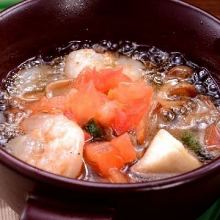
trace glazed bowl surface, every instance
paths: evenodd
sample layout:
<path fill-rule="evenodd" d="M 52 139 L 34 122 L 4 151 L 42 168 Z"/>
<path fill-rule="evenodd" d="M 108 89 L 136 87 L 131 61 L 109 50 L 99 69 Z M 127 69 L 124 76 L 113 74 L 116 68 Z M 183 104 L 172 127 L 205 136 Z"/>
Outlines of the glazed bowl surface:
<path fill-rule="evenodd" d="M 0 75 L 2 80 L 8 72 L 24 61 L 38 54 L 52 54 L 54 49 L 70 41 L 87 39 L 92 40 L 128 40 L 157 47 L 167 51 L 177 51 L 183 53 L 192 61 L 211 70 L 218 83 L 220 75 L 220 21 L 208 14 L 194 7 L 179 1 L 166 0 L 119 0 L 92 0 L 46 0 L 27 0 L 5 11 L 0 14 Z M 198 170 L 168 179 L 144 183 L 128 184 L 112 184 L 85 182 L 54 175 L 30 166 L 14 158 L 2 149 L 0 149 L 0 196 L 6 200 L 18 213 L 22 215 L 21 219 L 45 219 L 52 215 L 52 219 L 91 218 L 100 219 L 138 219 L 145 215 L 150 219 L 168 218 L 173 219 L 194 219 L 213 202 L 220 196 L 220 159 L 216 160 Z"/>

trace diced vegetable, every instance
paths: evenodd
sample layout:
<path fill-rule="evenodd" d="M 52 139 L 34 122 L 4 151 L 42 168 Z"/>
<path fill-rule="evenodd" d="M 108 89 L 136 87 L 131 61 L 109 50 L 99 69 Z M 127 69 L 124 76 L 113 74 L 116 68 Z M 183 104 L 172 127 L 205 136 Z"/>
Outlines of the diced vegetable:
<path fill-rule="evenodd" d="M 103 94 L 96 90 L 92 82 L 86 84 L 81 88 L 79 90 L 73 89 L 65 96 L 57 96 L 49 99 L 45 97 L 38 102 L 33 103 L 26 106 L 35 113 L 44 112 L 54 113 L 55 112 L 62 112 L 70 119 L 76 121 L 81 125 L 86 124 L 90 119 L 94 118 L 98 109 L 100 109 L 103 104 L 108 101 L 107 97 Z"/>
<path fill-rule="evenodd" d="M 110 177 L 110 170 L 114 168 L 119 170 L 119 169 L 123 168 L 126 164 L 131 162 L 135 160 L 136 159 L 136 155 L 135 150 L 128 135 L 129 134 L 124 134 L 124 135 L 114 139 L 110 142 L 98 142 L 87 144 L 85 145 L 84 152 L 85 157 L 87 162 L 102 176 L 106 177 Z"/>
<path fill-rule="evenodd" d="M 145 82 L 127 82 L 125 83 L 123 82 L 113 89 L 109 91 L 108 96 L 111 99 L 116 100 L 121 103 L 125 105 L 130 105 L 137 102 L 141 100 L 143 100 L 147 102 L 148 105 L 151 100 L 153 91 L 152 87 L 148 86 L 147 86 Z"/>
<path fill-rule="evenodd" d="M 135 131 L 136 131 L 136 138 L 138 143 L 140 144 L 144 144 L 145 138 L 146 140 L 147 130 L 147 116 L 144 116 L 139 123 Z"/>
<path fill-rule="evenodd" d="M 130 138 L 128 134 L 129 133 L 126 133 L 116 138 L 111 141 L 111 145 L 116 149 L 117 149 L 119 153 L 123 159 L 125 163 L 128 163 L 136 159 L 136 154 Z"/>
<path fill-rule="evenodd" d="M 143 117 L 148 111 L 150 107 L 153 93 L 153 89 L 144 82 L 133 82 L 126 76 L 122 73 L 122 69 L 116 70 L 112 69 L 108 69 L 97 72 L 95 69 L 93 70 L 88 69 L 81 73 L 74 83 L 76 88 L 70 89 L 67 95 L 57 96 L 50 98 L 43 98 L 39 101 L 32 103 L 27 106 L 33 113 L 46 112 L 52 113 L 57 112 L 63 112 L 65 116 L 83 126 L 90 120 L 93 119 L 102 126 L 112 128 L 117 135 L 120 135 L 128 131 L 134 130 L 138 125 Z"/>
<path fill-rule="evenodd" d="M 87 69 L 82 72 L 77 78 L 74 84 L 76 88 L 81 88 L 83 85 L 88 83 L 89 82 L 93 82 L 97 90 L 101 92 L 106 93 L 111 89 L 117 87 L 119 83 L 124 82 L 129 82 L 131 81 L 127 76 L 122 73 L 122 68 L 118 69 L 114 69 L 110 68 L 109 69 L 105 69 L 98 71 L 95 69 Z"/>
<path fill-rule="evenodd" d="M 121 104 L 122 108 L 122 111 L 118 113 L 113 122 L 112 125 L 118 135 L 119 135 L 129 130 L 136 128 L 140 121 L 143 117 L 149 110 L 153 94 L 153 90 L 152 87 L 148 86 L 143 82 L 134 82 L 132 83 L 120 83 L 118 87 L 109 91 L 108 96 L 111 99 L 117 101 Z"/>
<path fill-rule="evenodd" d="M 101 108 L 101 106 L 108 102 L 107 96 L 97 90 L 92 82 L 88 82 L 90 83 L 86 84 L 81 88 L 80 88 L 76 94 L 67 98 L 67 107 L 65 111 L 64 112 L 67 116 L 75 120 L 81 125 L 85 125 L 90 119 L 95 118 L 95 117 L 97 110 Z"/>
<path fill-rule="evenodd" d="M 199 141 L 194 137 L 193 133 L 192 133 L 188 131 L 186 132 L 184 132 L 181 138 L 181 140 L 185 146 L 186 147 L 190 150 L 192 151 L 198 156 L 202 159 L 209 160 L 211 160 L 213 157 L 213 155 L 208 152 L 205 148 L 203 148 Z M 209 146 L 208 149 L 210 148 L 210 149 L 214 146 Z M 215 146 L 216 148 L 216 145 Z"/>
<path fill-rule="evenodd" d="M 128 131 L 135 127 L 135 126 L 132 125 L 130 121 L 132 119 L 127 117 L 129 116 L 122 110 L 119 111 L 117 111 L 117 113 L 113 120 L 111 121 L 110 125 L 114 130 L 117 135 L 119 135 L 123 134 L 123 133 Z"/>
<path fill-rule="evenodd" d="M 201 166 L 201 163 L 197 159 L 197 158 L 190 154 L 185 148 L 181 142 L 176 139 L 169 133 L 165 130 L 161 129 L 156 135 L 144 155 L 132 168 L 134 171 L 142 173 L 181 173 L 190 171 L 197 168 Z"/>
<path fill-rule="evenodd" d="M 92 119 L 85 125 L 85 129 L 94 139 L 103 137 L 104 133 L 102 127 L 93 119 Z"/>
<path fill-rule="evenodd" d="M 107 126 L 111 126 L 111 124 L 117 116 L 122 111 L 119 103 L 118 103 L 114 101 L 107 101 L 109 102 L 105 102 L 98 110 L 97 108 L 96 117 L 95 115 L 96 120 L 100 122 L 103 125 L 107 127 Z"/>
<path fill-rule="evenodd" d="M 200 154 L 201 150 L 201 144 L 199 142 L 194 136 L 191 132 L 187 131 L 185 132 L 184 132 L 181 138 L 181 140 L 186 147 L 191 150 L 197 154 Z"/>
<path fill-rule="evenodd" d="M 218 125 L 213 124 L 211 125 L 206 129 L 205 138 L 205 142 L 207 146 L 213 146 L 211 145 L 219 146 L 220 148 L 220 129 L 216 126 Z"/>
<path fill-rule="evenodd" d="M 120 169 L 122 168 L 124 164 L 123 160 L 118 154 L 117 150 L 108 142 L 98 142 L 96 143 L 92 143 L 85 145 L 84 151 L 86 160 L 99 174 L 105 177 L 109 177 L 109 170 L 112 168 Z"/>
<path fill-rule="evenodd" d="M 128 183 L 128 177 L 119 170 L 117 169 L 112 168 L 114 169 L 110 169 L 109 172 L 109 178 L 107 178 L 111 181 L 109 182 L 116 183 Z"/>

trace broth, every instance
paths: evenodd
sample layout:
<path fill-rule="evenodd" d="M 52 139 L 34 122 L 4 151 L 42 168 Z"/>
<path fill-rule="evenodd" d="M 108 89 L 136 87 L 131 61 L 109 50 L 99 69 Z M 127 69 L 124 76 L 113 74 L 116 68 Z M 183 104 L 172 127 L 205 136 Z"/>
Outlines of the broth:
<path fill-rule="evenodd" d="M 220 153 L 219 107 L 220 103 L 220 95 L 218 87 L 208 70 L 186 59 L 181 53 L 175 52 L 168 53 L 157 48 L 126 41 L 113 42 L 105 40 L 98 42 L 87 41 L 72 41 L 63 47 L 57 48 L 48 55 L 42 55 L 29 59 L 8 74 L 3 83 L 3 87 L 0 94 L 0 142 L 3 148 L 15 155 L 24 154 L 21 159 L 35 166 L 43 169 L 42 161 L 35 162 L 43 155 L 49 156 L 45 146 L 52 150 L 53 146 L 44 142 L 47 140 L 51 141 L 52 136 L 42 139 L 43 132 L 36 126 L 35 131 L 27 125 L 28 119 L 30 124 L 42 119 L 42 125 L 49 126 L 59 132 L 57 135 L 61 144 L 65 135 L 70 133 L 70 142 L 67 147 L 65 142 L 63 149 L 69 149 L 72 140 L 81 143 L 74 134 L 82 135 L 72 120 L 76 121 L 84 131 L 86 139 L 86 148 L 79 148 L 76 154 L 83 158 L 71 157 L 56 153 L 61 160 L 66 157 L 66 161 L 77 160 L 77 165 L 81 159 L 83 164 L 81 172 L 72 177 L 68 172 L 77 172 L 73 162 L 73 169 L 60 167 L 58 171 L 53 171 L 58 165 L 51 159 L 46 158 L 45 166 L 50 166 L 47 171 L 53 172 L 57 174 L 89 181 L 108 182 L 139 182 L 150 181 L 165 178 L 195 169 L 219 157 Z M 123 106 L 123 113 L 133 124 L 128 124 L 124 129 L 125 122 L 120 125 L 110 124 L 103 119 L 103 115 L 97 118 L 92 117 L 85 121 L 84 116 L 78 116 L 75 112 L 78 106 L 68 106 L 68 112 L 64 113 L 63 106 L 56 107 L 65 100 L 65 108 L 67 96 L 74 103 L 77 98 L 73 99 L 75 92 L 79 91 L 85 80 L 93 80 L 94 84 L 97 80 L 95 73 L 99 75 L 103 73 L 108 75 L 108 82 L 104 79 L 95 85 L 97 90 L 101 91 L 106 103 L 111 104 L 110 112 L 116 109 L 118 113 L 115 117 L 121 114 L 118 103 Z M 120 154 L 120 158 L 111 170 L 111 178 L 106 175 L 106 170 L 90 158 L 91 149 L 104 148 L 113 151 L 112 145 L 117 149 L 117 158 L 124 143 L 131 148 L 130 155 Z M 179 158 L 175 165 L 180 168 L 171 169 L 168 152 L 172 149 L 163 150 L 157 140 L 164 138 L 170 141 L 170 145 L 174 145 L 174 156 Z M 134 84 L 133 91 L 137 91 L 137 99 L 132 100 L 133 94 L 123 94 L 119 91 L 126 91 L 127 87 Z M 147 101 L 146 96 L 142 96 L 138 87 L 143 88 L 147 95 L 152 88 L 153 98 Z M 122 82 L 116 82 L 108 72 L 110 68 L 113 75 L 119 76 Z M 21 148 L 14 150 L 16 144 L 31 146 L 29 150 Z M 29 132 L 35 132 L 40 139 L 30 139 Z M 161 155 L 160 161 L 154 158 L 156 149 L 162 149 L 157 155 Z M 83 103 L 87 89 L 82 92 L 81 100 L 75 103 Z M 93 98 L 92 92 L 90 97 L 83 104 L 88 105 Z M 32 155 L 34 150 L 38 152 L 31 160 L 25 156 Z M 48 110 L 48 104 L 47 100 L 53 100 L 53 106 Z M 191 161 L 192 167 L 187 169 L 187 160 Z M 149 103 L 143 106 L 138 100 L 143 100 Z M 81 73 L 85 75 L 83 79 L 77 80 Z M 94 154 L 96 158 L 104 158 L 98 154 Z M 136 102 L 136 108 L 130 104 Z M 91 114 L 92 108 L 85 114 Z M 155 165 L 148 165 L 149 160 Z M 84 62 L 88 62 L 89 70 Z M 139 113 L 145 108 L 144 114 Z M 34 116 L 40 114 L 40 119 Z M 65 125 L 60 131 L 61 124 Z M 184 151 L 181 147 L 180 144 L 184 145 Z M 56 119 L 51 115 L 58 115 Z M 26 140 L 15 139 L 20 137 Z M 94 97 L 100 97 L 95 93 Z M 81 113 L 83 107 L 79 107 Z M 48 113 L 50 120 L 46 118 Z M 119 149 L 117 143 L 121 143 Z M 112 157 L 108 160 L 112 163 Z M 123 157 L 124 163 L 120 162 Z M 131 146 L 135 149 L 133 153 Z M 130 103 L 125 103 L 124 99 Z M 117 108 L 113 103 L 117 103 Z M 63 132 L 63 137 L 59 135 Z"/>

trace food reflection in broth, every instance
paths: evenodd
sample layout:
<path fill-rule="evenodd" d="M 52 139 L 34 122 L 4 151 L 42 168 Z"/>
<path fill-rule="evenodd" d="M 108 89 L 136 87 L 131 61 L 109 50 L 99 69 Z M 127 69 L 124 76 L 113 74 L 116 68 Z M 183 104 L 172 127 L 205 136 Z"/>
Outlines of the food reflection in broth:
<path fill-rule="evenodd" d="M 149 181 L 170 177 L 194 170 L 210 162 L 220 156 L 220 114 L 219 110 L 220 100 L 218 87 L 207 69 L 201 67 L 185 59 L 181 53 L 168 53 L 154 47 L 150 47 L 126 41 L 114 42 L 104 40 L 100 42 L 82 41 L 71 42 L 65 47 L 56 49 L 51 55 L 43 55 L 30 59 L 11 72 L 4 81 L 4 87 L 1 91 L 0 110 L 0 140 L 2 147 L 16 157 L 36 167 L 56 174 L 88 181 L 122 183 L 127 183 Z"/>

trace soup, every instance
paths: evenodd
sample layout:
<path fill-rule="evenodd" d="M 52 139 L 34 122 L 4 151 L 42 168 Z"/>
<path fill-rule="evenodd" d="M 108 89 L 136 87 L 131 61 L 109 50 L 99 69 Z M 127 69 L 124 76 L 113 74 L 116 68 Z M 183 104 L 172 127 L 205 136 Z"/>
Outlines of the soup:
<path fill-rule="evenodd" d="M 176 52 L 168 53 L 156 48 L 127 41 L 113 42 L 104 40 L 99 42 L 85 41 L 71 41 L 67 46 L 58 48 L 49 55 L 41 55 L 26 61 L 8 74 L 1 91 L 0 113 L 0 139 L 2 147 L 17 158 L 33 166 L 58 175 L 89 181 L 119 183 L 130 183 L 156 180 L 169 177 L 191 171 L 200 167 L 219 157 L 220 153 L 220 129 L 219 124 L 220 114 L 219 109 L 220 101 L 219 90 L 208 70 L 189 61 L 181 54 Z"/>

